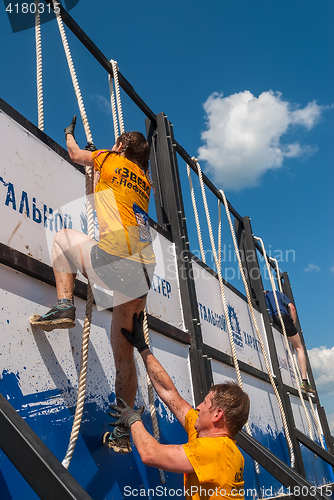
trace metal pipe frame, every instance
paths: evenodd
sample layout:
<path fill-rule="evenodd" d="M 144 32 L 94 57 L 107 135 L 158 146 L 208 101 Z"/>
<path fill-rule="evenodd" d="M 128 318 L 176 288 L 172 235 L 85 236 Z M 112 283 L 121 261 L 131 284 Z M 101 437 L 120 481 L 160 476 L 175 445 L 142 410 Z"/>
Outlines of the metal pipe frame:
<path fill-rule="evenodd" d="M 324 408 L 321 406 L 316 386 L 311 367 L 301 326 L 298 314 L 297 308 L 296 307 L 297 318 L 296 322 L 296 326 L 300 336 L 302 344 L 304 348 L 306 360 L 307 372 L 311 385 L 316 391 L 314 397 L 317 407 L 321 426 L 323 431 L 326 444 L 328 450 L 333 454 L 334 450 L 329 427 L 325 413 Z M 281 278 L 283 291 L 292 302 L 294 305 L 295 303 L 293 293 L 288 274 L 287 272 L 283 272 Z"/>
<path fill-rule="evenodd" d="M 146 120 L 147 134 L 152 143 L 150 160 L 153 179 L 156 183 L 157 196 L 155 198 L 158 223 L 170 231 L 175 246 L 181 297 L 184 313 L 184 320 L 190 339 L 190 357 L 192 378 L 194 390 L 194 397 L 196 405 L 203 401 L 212 382 L 212 375 L 211 368 L 207 359 L 203 357 L 203 342 L 200 325 L 195 286 L 193 278 L 192 267 L 183 201 L 176 156 L 173 146 L 173 128 L 164 113 L 160 113 L 156 118 L 156 128 L 151 121 Z"/>
<path fill-rule="evenodd" d="M 310 483 L 301 475 L 286 464 L 244 431 L 242 430 L 237 434 L 235 438 L 238 445 L 251 456 L 264 468 L 273 476 L 279 480 L 284 487 L 289 488 L 291 498 L 298 498 L 301 500 L 310 500 L 314 499 L 319 500 L 329 500 L 330 497 L 327 496 L 318 491 L 317 488 Z"/>
<path fill-rule="evenodd" d="M 33 489 L 42 500 L 92 500 L 92 499 L 61 463 L 57 459 L 43 442 L 34 432 L 4 397 L 1 393 L 0 396 L 0 447 Z"/>
<path fill-rule="evenodd" d="M 262 279 L 254 242 L 250 220 L 248 217 L 244 217 L 241 223 L 235 221 L 236 232 L 239 248 L 242 248 L 241 259 L 245 274 L 251 294 L 252 303 L 257 306 L 262 314 L 268 343 L 273 372 L 275 375 L 275 381 L 282 403 L 286 418 L 290 436 L 292 443 L 296 461 L 296 470 L 305 477 L 305 470 L 301 452 L 299 445 L 294 433 L 295 424 L 290 400 L 289 396 L 285 390 L 279 365 L 276 349 L 269 318 L 263 287 Z M 253 257 L 247 260 L 246 255 L 250 255 Z"/>
<path fill-rule="evenodd" d="M 74 20 L 66 10 L 59 4 L 58 4 L 63 22 L 108 73 L 113 77 L 113 71 L 110 62 L 102 52 L 93 42 Z M 120 72 L 118 72 L 119 83 L 121 87 L 130 98 L 151 122 L 154 128 L 156 127 L 156 115 L 151 109 L 137 93 L 132 86 Z M 197 166 L 185 149 L 173 138 L 173 147 L 180 156 L 190 167 L 198 176 Z M 224 202 L 219 191 L 203 172 L 203 180 L 205 184 L 216 197 L 223 203 Z M 233 216 L 241 223 L 242 217 L 231 204 L 227 199 L 229 209 Z M 53 0 L 44 0 L 48 5 L 53 9 Z M 259 252 L 262 253 L 262 248 L 256 241 L 254 243 Z M 274 268 L 274 264 L 269 261 L 271 266 Z"/>
<path fill-rule="evenodd" d="M 177 259 L 182 299 L 184 306 L 186 326 L 189 332 L 190 352 L 195 400 L 196 404 L 201 401 L 212 382 L 211 364 L 203 355 L 207 349 L 203 342 L 197 305 L 195 286 L 191 273 L 191 261 L 177 161 L 176 152 L 198 176 L 196 165 L 182 146 L 175 141 L 172 126 L 163 113 L 156 115 L 140 97 L 123 75 L 118 73 L 120 86 L 149 120 L 147 131 L 156 139 L 157 155 L 154 159 L 151 155 L 152 175 L 155 169 L 156 185 L 159 190 L 159 205 L 157 209 L 158 223 L 171 234 L 177 250 Z M 285 486 L 304 485 L 307 489 L 311 486 L 306 480 L 249 436 L 241 431 L 237 438 L 238 443 L 244 450 L 264 467 Z M 254 303 L 259 306 L 264 318 L 274 367 L 279 389 L 288 415 L 289 427 L 295 429 L 290 403 L 286 400 L 284 386 L 281 379 L 276 353 L 264 300 L 262 283 L 251 280 Z M 62 20 L 72 32 L 109 74 L 113 74 L 110 62 L 61 5 L 59 5 Z M 262 254 L 262 248 L 254 239 L 248 222 L 228 203 L 229 209 L 239 224 L 239 228 L 247 226 L 246 235 L 247 245 Z M 1 422 L 11 429 L 19 417 L 15 410 L 8 408 L 1 398 L 1 405 Z M 51 480 L 59 483 L 59 488 L 65 486 L 54 477 L 54 472 L 60 465 L 49 457 L 51 468 L 46 463 L 45 472 L 51 476 L 48 480 L 47 497 L 42 497 L 51 500 L 49 484 Z M 44 444 L 31 436 L 30 443 L 26 443 L 32 457 Z M 204 183 L 217 198 L 223 201 L 219 191 L 203 173 Z M 299 446 L 294 446 L 297 453 L 298 470 L 305 475 Z M 35 476 L 35 468 L 33 472 L 28 466 L 28 480 Z M 56 498 L 79 498 L 74 491 L 74 496 L 66 496 L 59 494 Z M 91 498 L 84 491 L 79 493 L 82 500 Z M 311 497 L 319 500 L 327 497 L 317 493 Z M 39 131 L 35 135 L 45 141 L 46 135 Z M 26 435 L 32 432 L 24 421 Z M 8 444 L 2 439 L 1 443 L 7 450 Z M 52 0 L 44 1 L 53 8 Z M 23 435 L 19 439 L 20 446 L 23 446 Z M 34 457 L 41 465 L 41 456 Z M 167 193 L 162 189 L 166 186 L 170 187 Z M 18 437 L 17 431 L 9 433 Z M 16 463 L 20 459 L 15 455 Z M 270 265 L 275 268 L 271 260 Z M 46 451 L 42 450 L 41 455 Z"/>

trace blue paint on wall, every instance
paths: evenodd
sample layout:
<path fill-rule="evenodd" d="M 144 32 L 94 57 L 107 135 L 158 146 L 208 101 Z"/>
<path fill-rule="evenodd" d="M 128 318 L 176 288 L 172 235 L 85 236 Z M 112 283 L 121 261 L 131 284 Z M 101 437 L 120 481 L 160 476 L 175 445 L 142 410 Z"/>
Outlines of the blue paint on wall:
<path fill-rule="evenodd" d="M 154 490 L 161 486 L 157 469 L 144 466 L 136 450 L 129 454 L 120 455 L 103 446 L 101 440 L 104 432 L 110 429 L 108 424 L 112 419 L 108 415 L 108 404 L 115 401 L 112 393 L 103 410 L 94 403 L 86 403 L 79 437 L 69 471 L 94 500 L 117 500 L 123 498 L 127 487 L 147 490 L 150 488 Z M 0 384 L 0 391 L 60 461 L 65 457 L 73 419 L 74 408 L 67 408 L 65 404 L 52 413 L 49 402 L 53 398 L 59 398 L 63 401 L 61 391 L 56 390 L 25 396 L 20 392 L 18 375 L 4 372 Z M 37 496 L 5 456 L 0 453 L 0 487 L 3 500 L 10 500 L 24 497 L 27 500 L 38 500 Z M 256 498 L 276 495 L 283 490 L 280 483 L 260 466 L 261 474 L 256 475 L 254 460 L 241 450 L 245 458 L 245 468 L 244 472 L 245 490 L 257 489 Z M 162 444 L 181 444 L 187 441 L 186 433 L 176 419 L 170 420 L 163 406 L 157 400 L 156 404 L 159 408 L 158 419 Z M 252 425 L 252 436 L 282 460 L 289 464 L 288 448 L 283 433 L 276 434 L 268 427 L 264 433 Z M 303 446 L 302 451 L 308 481 L 317 486 L 333 481 L 329 469 L 321 459 L 317 458 Z M 183 489 L 183 474 L 166 473 L 166 489 Z M 147 410 L 142 418 L 146 428 L 153 434 L 151 418 Z"/>
<path fill-rule="evenodd" d="M 112 419 L 108 414 L 108 403 L 103 411 L 94 403 L 86 403 L 84 410 L 80 433 L 72 461 L 69 467 L 69 471 L 86 490 L 94 500 L 122 499 L 125 486 L 141 488 L 155 488 L 160 485 L 158 470 L 143 465 L 136 450 L 129 454 L 121 455 L 110 450 L 102 444 L 102 437 L 105 431 L 111 429 L 108 424 Z M 23 396 L 19 388 L 17 375 L 4 373 L 0 385 L 0 391 L 61 462 L 66 453 L 71 428 L 74 409 L 64 407 L 55 413 L 45 412 L 49 405 L 40 404 L 39 411 L 31 410 L 31 404 L 38 402 L 42 403 L 62 395 L 56 390 L 27 396 Z M 0 469 L 3 475 L 2 480 L 8 491 L 7 498 L 23 498 L 27 500 L 37 500 L 37 496 L 4 455 L 0 456 Z M 162 418 L 158 415 L 162 443 L 182 443 L 187 441 L 186 433 L 177 421 L 168 422 L 165 412 Z M 166 473 L 166 483 L 163 487 L 172 488 L 183 488 L 182 474 Z M 146 428 L 153 434 L 150 414 L 146 410 L 143 419 Z M 114 401 L 114 395 L 110 394 L 110 403 Z"/>

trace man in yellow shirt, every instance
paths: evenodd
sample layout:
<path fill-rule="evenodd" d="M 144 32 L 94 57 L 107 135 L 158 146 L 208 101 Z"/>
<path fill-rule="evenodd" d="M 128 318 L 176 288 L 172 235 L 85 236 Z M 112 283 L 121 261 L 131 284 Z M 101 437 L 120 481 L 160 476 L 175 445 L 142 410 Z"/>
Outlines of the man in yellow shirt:
<path fill-rule="evenodd" d="M 247 422 L 249 411 L 249 396 L 233 382 L 214 385 L 202 403 L 195 409 L 180 396 L 170 377 L 149 349 L 144 339 L 142 323 L 144 314 L 134 315 L 132 333 L 123 328 L 122 333 L 133 346 L 140 352 L 153 385 L 158 395 L 176 417 L 188 434 L 188 443 L 181 445 L 161 445 L 145 429 L 141 419 L 144 408 L 133 410 L 124 400 L 120 400 L 121 406 L 111 405 L 112 410 L 109 414 L 118 420 L 110 425 L 122 425 L 131 429 L 132 438 L 143 462 L 148 465 L 172 472 L 184 473 L 185 496 L 194 500 L 206 500 L 224 497 L 243 499 L 243 477 L 244 459 L 232 438 Z"/>

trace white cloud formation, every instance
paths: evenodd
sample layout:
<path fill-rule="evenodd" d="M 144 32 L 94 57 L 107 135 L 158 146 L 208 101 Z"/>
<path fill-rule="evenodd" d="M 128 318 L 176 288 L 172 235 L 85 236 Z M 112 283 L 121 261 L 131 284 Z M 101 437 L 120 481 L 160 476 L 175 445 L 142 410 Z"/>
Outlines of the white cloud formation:
<path fill-rule="evenodd" d="M 327 417 L 331 431 L 334 432 L 334 410 L 333 406 L 334 394 L 334 373 L 333 369 L 334 363 L 334 347 L 330 348 L 324 347 L 309 349 L 308 353 L 320 400 L 321 404 L 328 408 L 326 412 Z"/>
<path fill-rule="evenodd" d="M 314 348 L 308 351 L 309 356 L 314 376 L 316 380 L 317 385 L 319 385 L 318 389 L 321 390 L 321 386 L 327 384 L 328 386 L 332 385 L 334 392 L 334 372 L 333 368 L 334 364 L 334 347 L 330 348 L 324 346 Z"/>
<path fill-rule="evenodd" d="M 90 96 L 91 99 L 95 101 L 96 104 L 100 110 L 103 114 L 111 114 L 111 104 L 110 99 L 108 102 L 108 99 L 102 95 L 94 94 Z"/>
<path fill-rule="evenodd" d="M 292 126 L 302 126 L 309 130 L 314 126 L 319 118 L 323 108 L 314 101 L 302 109 L 283 100 L 280 93 L 271 91 L 263 92 L 259 97 L 255 97 L 249 90 L 225 97 L 221 94 L 213 93 L 204 104 L 207 128 L 201 135 L 204 145 L 198 149 L 198 158 L 207 162 L 206 172 L 213 176 L 213 180 L 225 188 L 238 189 L 248 186 L 254 186 L 258 184 L 261 177 L 267 170 L 281 168 L 284 158 L 295 158 L 315 153 L 316 148 L 296 142 L 282 144 L 281 139 L 284 134 L 291 131 Z"/>
<path fill-rule="evenodd" d="M 334 273 L 334 264 L 330 269 L 331 272 Z"/>
<path fill-rule="evenodd" d="M 309 263 L 309 265 L 308 266 L 304 268 L 304 272 L 318 272 L 320 271 L 320 267 L 317 265 L 313 263 Z"/>

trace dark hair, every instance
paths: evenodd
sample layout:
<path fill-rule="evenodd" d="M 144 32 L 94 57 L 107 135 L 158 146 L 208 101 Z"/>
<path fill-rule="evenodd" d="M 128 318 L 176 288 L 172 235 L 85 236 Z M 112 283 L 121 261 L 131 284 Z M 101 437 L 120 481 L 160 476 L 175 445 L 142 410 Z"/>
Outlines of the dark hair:
<path fill-rule="evenodd" d="M 116 145 L 119 145 L 120 141 L 122 143 L 122 147 L 118 154 L 124 153 L 124 156 L 129 160 L 138 165 L 145 173 L 146 178 L 153 189 L 153 183 L 150 176 L 149 169 L 149 163 L 150 147 L 148 141 L 142 133 L 136 131 L 134 132 L 124 132 L 117 138 Z"/>
<path fill-rule="evenodd" d="M 121 141 L 122 145 L 122 149 L 118 153 L 123 153 L 126 158 L 139 166 L 144 172 L 148 171 L 149 167 L 148 163 L 150 152 L 150 148 L 149 144 L 147 140 L 143 134 L 139 132 L 125 132 L 117 138 L 116 145 L 118 146 Z"/>
<path fill-rule="evenodd" d="M 250 404 L 249 396 L 234 382 L 227 382 L 225 383 L 213 385 L 210 389 L 210 391 L 213 395 L 211 399 L 211 408 L 214 409 L 219 408 L 223 410 L 225 414 L 225 419 L 226 425 L 233 436 L 241 429 L 248 419 Z"/>
<path fill-rule="evenodd" d="M 122 142 L 122 147 L 120 151 L 109 151 L 109 152 L 104 159 L 103 164 L 109 156 L 111 154 L 118 154 L 116 155 L 124 154 L 125 158 L 139 166 L 144 172 L 149 183 L 153 188 L 153 184 L 150 176 L 149 169 L 149 163 L 150 147 L 148 142 L 144 135 L 139 132 L 136 131 L 132 132 L 124 132 L 117 138 L 116 143 L 117 147 Z"/>

